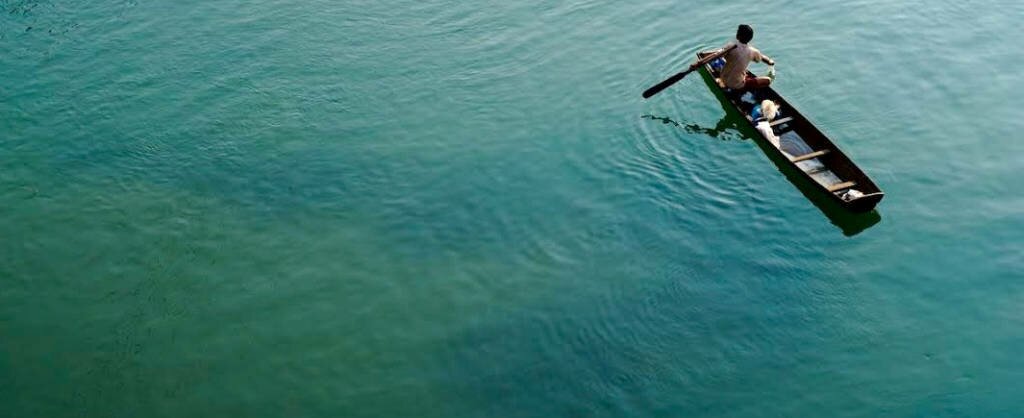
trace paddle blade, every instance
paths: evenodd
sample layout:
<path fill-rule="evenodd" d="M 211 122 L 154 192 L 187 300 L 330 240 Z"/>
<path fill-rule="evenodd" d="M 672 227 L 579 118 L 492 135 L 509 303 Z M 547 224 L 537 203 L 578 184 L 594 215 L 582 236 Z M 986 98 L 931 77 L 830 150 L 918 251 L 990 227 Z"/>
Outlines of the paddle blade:
<path fill-rule="evenodd" d="M 648 89 L 642 93 L 643 98 L 646 99 L 658 93 L 676 83 L 684 78 L 688 74 L 693 70 L 688 70 L 683 72 L 678 73 Z"/>

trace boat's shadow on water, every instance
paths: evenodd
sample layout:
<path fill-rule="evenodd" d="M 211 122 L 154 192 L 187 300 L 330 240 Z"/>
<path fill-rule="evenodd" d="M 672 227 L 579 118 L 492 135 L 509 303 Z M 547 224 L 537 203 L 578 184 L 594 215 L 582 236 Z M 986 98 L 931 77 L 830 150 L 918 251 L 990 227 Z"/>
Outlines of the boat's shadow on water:
<path fill-rule="evenodd" d="M 642 115 L 641 118 L 648 119 L 677 127 L 683 129 L 689 133 L 696 134 L 704 134 L 716 139 L 725 140 L 746 139 L 741 132 L 740 126 L 735 119 L 726 117 L 722 119 L 716 124 L 714 128 L 706 128 L 694 123 L 684 124 L 667 117 L 661 117 L 649 115 Z"/>
<path fill-rule="evenodd" d="M 876 209 L 866 213 L 854 213 L 841 206 L 820 191 L 808 179 L 785 162 L 778 159 L 775 152 L 771 149 L 772 145 L 753 133 L 751 128 L 735 115 L 728 113 L 712 128 L 708 128 L 692 123 L 684 124 L 667 117 L 662 117 L 651 115 L 642 115 L 641 118 L 646 119 L 680 128 L 692 134 L 703 134 L 720 140 L 739 139 L 751 139 L 790 182 L 836 226 L 847 236 L 853 236 L 881 222 L 881 216 Z"/>

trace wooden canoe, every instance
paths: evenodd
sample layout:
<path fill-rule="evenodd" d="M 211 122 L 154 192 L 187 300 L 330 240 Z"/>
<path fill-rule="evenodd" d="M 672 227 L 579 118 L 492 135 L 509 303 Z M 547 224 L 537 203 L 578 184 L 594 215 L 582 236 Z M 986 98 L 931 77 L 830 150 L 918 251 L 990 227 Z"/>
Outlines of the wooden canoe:
<path fill-rule="evenodd" d="M 843 208 L 858 213 L 871 211 L 884 197 L 882 190 L 823 133 L 771 87 L 760 88 L 743 95 L 734 94 L 720 87 L 715 80 L 718 75 L 709 62 L 701 69 L 702 77 L 711 90 L 726 104 L 743 116 L 754 132 L 757 139 L 765 142 L 767 146 L 762 148 L 774 153 L 777 160 L 783 161 L 805 177 L 820 192 L 828 196 Z M 783 145 L 775 146 L 756 129 L 756 123 L 749 114 L 754 105 L 766 99 L 775 101 L 780 107 L 779 115 L 772 123 L 772 129 Z M 698 52 L 699 59 L 713 52 Z M 852 190 L 859 192 L 859 197 L 854 197 L 855 193 L 846 193 Z"/>

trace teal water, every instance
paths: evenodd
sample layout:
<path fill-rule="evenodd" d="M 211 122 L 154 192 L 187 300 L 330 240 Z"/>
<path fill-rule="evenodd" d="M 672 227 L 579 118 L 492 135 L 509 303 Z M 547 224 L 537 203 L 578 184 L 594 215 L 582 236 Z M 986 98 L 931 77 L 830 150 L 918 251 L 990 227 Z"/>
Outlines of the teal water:
<path fill-rule="evenodd" d="M 1017 416 L 1024 407 L 1024 281 L 1024 198 L 1018 177 L 1024 167 L 1019 91 L 1023 3 L 1007 1 L 687 2 L 289 2 L 274 0 L 199 2 L 0 0 L 0 415 L 14 417 L 308 416 L 341 417 L 492 417 Z M 682 68 L 697 50 L 725 43 L 742 20 L 758 30 L 754 43 L 778 62 L 777 89 L 832 137 L 888 194 L 876 213 L 854 225 L 812 202 L 787 179 L 695 75 L 646 102 L 639 92 Z"/>

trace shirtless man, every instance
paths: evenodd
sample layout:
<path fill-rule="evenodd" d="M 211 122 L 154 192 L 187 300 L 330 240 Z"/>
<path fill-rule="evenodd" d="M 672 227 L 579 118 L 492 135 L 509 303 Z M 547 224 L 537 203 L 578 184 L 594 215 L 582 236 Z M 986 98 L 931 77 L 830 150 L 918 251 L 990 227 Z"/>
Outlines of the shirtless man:
<path fill-rule="evenodd" d="M 726 63 L 720 74 L 720 78 L 717 80 L 720 86 L 737 91 L 766 87 L 771 84 L 771 79 L 767 77 L 752 77 L 747 75 L 747 67 L 751 61 L 763 62 L 769 65 L 774 65 L 774 61 L 749 44 L 753 37 L 753 30 L 749 25 L 743 24 L 738 27 L 736 39 L 726 44 L 723 49 L 728 48 L 734 45 L 736 46 L 724 56 Z M 700 65 L 696 63 L 690 66 L 694 68 Z"/>

